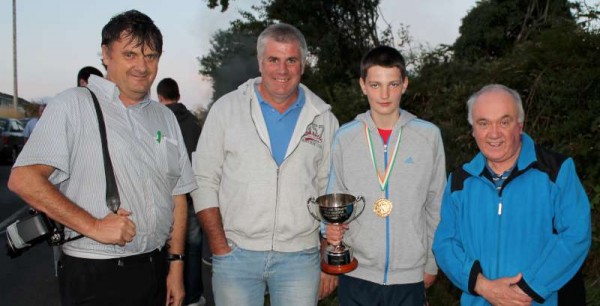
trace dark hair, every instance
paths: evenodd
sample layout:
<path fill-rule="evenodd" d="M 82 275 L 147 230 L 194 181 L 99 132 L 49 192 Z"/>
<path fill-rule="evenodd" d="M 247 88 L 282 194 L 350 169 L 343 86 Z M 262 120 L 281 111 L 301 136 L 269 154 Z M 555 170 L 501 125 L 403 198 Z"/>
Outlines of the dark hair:
<path fill-rule="evenodd" d="M 394 48 L 387 46 L 378 46 L 368 51 L 363 57 L 361 61 L 360 68 L 360 75 L 362 79 L 365 79 L 367 76 L 368 69 L 374 66 L 380 66 L 388 68 L 396 67 L 400 70 L 402 79 L 407 77 L 405 60 L 398 50 Z"/>
<path fill-rule="evenodd" d="M 114 42 L 120 39 L 122 34 L 126 38 L 130 38 L 136 47 L 142 46 L 142 53 L 144 47 L 148 46 L 151 50 L 157 52 L 160 56 L 162 53 L 162 43 L 163 45 L 162 34 L 151 18 L 144 14 L 136 10 L 130 10 L 114 16 L 113 16 L 102 30 L 102 40 L 101 45 L 109 46 Z"/>
<path fill-rule="evenodd" d="M 87 84 L 90 75 L 96 75 L 100 77 L 104 77 L 100 70 L 94 67 L 90 66 L 87 66 L 80 69 L 77 76 L 77 86 L 79 86 L 79 81 L 83 79 Z"/>
<path fill-rule="evenodd" d="M 176 81 L 171 78 L 165 78 L 158 83 L 157 88 L 157 94 L 171 101 L 175 101 L 179 100 L 180 96 L 178 85 Z"/>

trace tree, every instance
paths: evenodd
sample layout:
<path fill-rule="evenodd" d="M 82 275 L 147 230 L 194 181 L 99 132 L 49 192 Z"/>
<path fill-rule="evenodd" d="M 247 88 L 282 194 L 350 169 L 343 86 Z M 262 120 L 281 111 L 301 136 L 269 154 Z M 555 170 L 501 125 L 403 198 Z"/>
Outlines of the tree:
<path fill-rule="evenodd" d="M 574 26 L 574 19 L 570 12 L 570 6 L 568 0 L 529 0 L 525 1 L 503 0 L 487 0 L 481 2 L 466 15 L 459 30 L 460 34 L 454 45 L 456 58 L 472 61 L 479 59 L 495 59 L 509 51 L 517 44 L 526 40 L 555 23 L 571 22 Z"/>
<path fill-rule="evenodd" d="M 229 0 L 219 0 L 217 3 L 217 0 L 204 0 L 207 2 L 207 6 L 211 9 L 213 9 L 220 5 L 221 7 L 221 12 L 225 12 L 228 9 L 229 5 Z"/>
<path fill-rule="evenodd" d="M 258 20 L 250 13 L 244 11 L 243 16 L 245 21 L 237 20 L 231 23 L 230 29 L 224 30 L 220 30 L 212 36 L 211 43 L 212 47 L 208 55 L 198 58 L 200 65 L 200 74 L 205 75 L 210 77 L 213 84 L 213 102 L 223 95 L 233 90 L 248 79 L 259 75 L 258 64 L 256 58 L 256 39 L 267 23 Z"/>

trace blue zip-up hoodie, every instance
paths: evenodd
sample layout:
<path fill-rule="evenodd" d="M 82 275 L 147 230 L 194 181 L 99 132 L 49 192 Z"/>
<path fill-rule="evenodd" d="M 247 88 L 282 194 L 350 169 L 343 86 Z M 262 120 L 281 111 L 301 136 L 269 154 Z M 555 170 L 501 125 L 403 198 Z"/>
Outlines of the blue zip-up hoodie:
<path fill-rule="evenodd" d="M 481 273 L 490 280 L 506 277 L 512 277 L 522 272 L 522 279 L 517 285 L 534 300 L 533 304 L 557 305 L 557 291 L 572 278 L 584 261 L 591 243 L 591 226 L 589 202 L 584 189 L 576 173 L 573 160 L 537 146 L 527 134 L 521 134 L 522 146 L 516 165 L 500 190 L 496 189 L 486 165 L 486 158 L 480 153 L 471 161 L 451 174 L 443 199 L 441 221 L 436 232 L 433 248 L 439 266 L 456 286 L 463 291 L 460 305 L 490 305 L 474 292 L 477 275 Z"/>
<path fill-rule="evenodd" d="M 365 196 L 366 207 L 361 215 L 349 224 L 349 229 L 344 236 L 343 241 L 351 246 L 358 261 L 358 268 L 347 275 L 380 284 L 405 284 L 423 281 L 424 272 L 433 275 L 437 274 L 437 267 L 431 248 L 434 233 L 439 220 L 439 212 L 446 179 L 445 158 L 440 130 L 433 124 L 423 120 L 404 110 L 399 110 L 400 118 L 394 127 L 388 141 L 387 154 L 384 150 L 384 144 L 372 119 L 369 112 L 358 115 L 355 120 L 341 127 L 335 136 L 332 151 L 332 167 L 329 179 L 328 193 L 341 192 Z M 365 131 L 367 125 L 373 140 L 373 153 L 376 159 L 379 172 L 384 173 L 385 165 L 391 161 L 400 130 L 402 130 L 401 138 L 395 163 L 389 180 L 387 194 L 381 191 L 376 172 L 373 166 Z M 374 201 L 385 196 L 394 203 L 391 214 L 383 219 L 373 212 Z"/>

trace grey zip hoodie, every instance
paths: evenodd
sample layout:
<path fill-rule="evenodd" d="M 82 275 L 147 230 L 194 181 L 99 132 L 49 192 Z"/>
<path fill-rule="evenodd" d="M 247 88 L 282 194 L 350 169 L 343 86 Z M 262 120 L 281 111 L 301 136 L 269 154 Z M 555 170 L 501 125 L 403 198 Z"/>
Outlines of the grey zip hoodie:
<path fill-rule="evenodd" d="M 306 99 L 289 144 L 285 159 L 279 167 L 272 157 L 268 132 L 254 88 L 262 79 L 256 78 L 248 81 L 232 92 L 222 97 L 214 104 L 209 113 L 193 157 L 193 168 L 199 188 L 192 195 L 196 212 L 212 207 L 219 207 L 226 237 L 241 248 L 258 251 L 271 250 L 285 252 L 300 251 L 318 246 L 318 231 L 319 223 L 310 216 L 306 204 L 309 197 L 321 195 L 325 190 L 330 164 L 330 147 L 338 122 L 328 105 L 302 84 Z"/>
<path fill-rule="evenodd" d="M 388 141 L 387 162 L 391 161 L 400 130 L 402 130 L 401 138 L 396 159 L 388 183 L 388 198 L 393 204 L 393 209 L 389 217 L 380 217 L 373 212 L 373 205 L 376 200 L 386 196 L 386 192 L 381 191 L 369 148 L 365 130 L 366 125 L 372 137 L 373 151 L 379 172 L 384 173 L 385 161 L 384 144 L 372 119 L 369 112 L 357 116 L 355 120 L 342 126 L 336 134 L 332 150 L 332 166 L 327 193 L 341 192 L 365 196 L 366 207 L 362 215 L 352 222 L 344 236 L 344 241 L 351 246 L 358 261 L 358 268 L 347 275 L 381 284 L 400 284 L 422 282 L 424 272 L 437 275 L 437 267 L 431 249 L 434 233 L 439 222 L 439 212 L 446 179 L 444 150 L 440 131 L 435 125 L 419 119 L 408 111 L 400 110 L 400 116 Z"/>

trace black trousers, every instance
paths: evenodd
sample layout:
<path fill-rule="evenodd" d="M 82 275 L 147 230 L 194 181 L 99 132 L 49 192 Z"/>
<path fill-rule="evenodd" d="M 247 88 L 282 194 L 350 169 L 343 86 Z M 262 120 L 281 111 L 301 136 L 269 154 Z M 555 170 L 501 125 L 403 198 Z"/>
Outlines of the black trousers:
<path fill-rule="evenodd" d="M 121 305 L 126 306 L 133 306 L 166 305 L 166 278 L 168 271 L 168 265 L 166 248 L 162 248 L 162 252 L 157 250 L 149 253 L 115 259 L 86 259 L 73 257 L 63 254 L 59 266 L 59 284 L 62 306 L 68 306 L 77 305 L 96 306 Z"/>
<path fill-rule="evenodd" d="M 422 306 L 426 303 L 424 282 L 396 285 L 381 285 L 364 280 L 340 274 L 338 286 L 338 298 L 341 306 L 384 306 L 388 305 L 401 306 Z"/>
<path fill-rule="evenodd" d="M 206 301 L 205 306 L 215 306 L 214 296 L 213 292 L 212 281 L 212 253 L 209 245 L 208 236 L 203 233 L 202 242 L 202 275 L 203 291 L 203 295 Z"/>
<path fill-rule="evenodd" d="M 566 285 L 560 289 L 558 293 L 558 306 L 586 306 L 586 293 L 585 289 L 584 278 L 582 272 L 583 266 Z"/>

